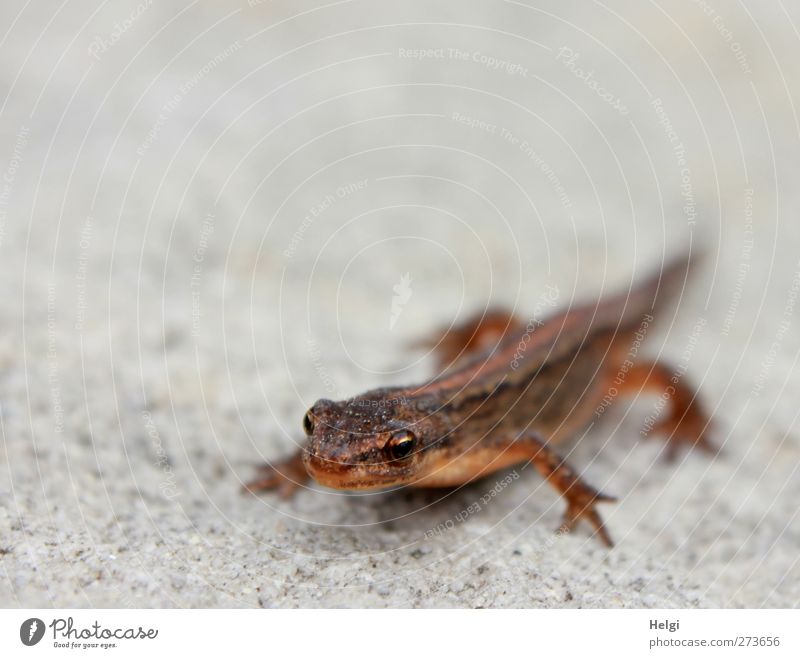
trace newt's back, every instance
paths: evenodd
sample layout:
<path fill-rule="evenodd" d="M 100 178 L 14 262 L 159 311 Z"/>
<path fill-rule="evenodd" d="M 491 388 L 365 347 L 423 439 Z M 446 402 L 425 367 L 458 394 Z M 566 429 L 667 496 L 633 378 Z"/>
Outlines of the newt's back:
<path fill-rule="evenodd" d="M 567 308 L 537 325 L 529 325 L 523 322 L 516 322 L 516 330 L 509 329 L 498 343 L 465 358 L 452 368 L 421 387 L 409 389 L 409 393 L 463 394 L 469 388 L 493 389 L 502 383 L 512 383 L 528 379 L 537 374 L 549 363 L 562 363 L 572 355 L 585 352 L 591 342 L 595 348 L 604 345 L 604 354 L 613 343 L 626 342 L 641 324 L 645 316 L 650 316 L 680 288 L 687 277 L 692 259 L 687 255 L 673 261 L 660 271 L 633 288 L 608 297 Z M 472 333 L 480 331 L 480 326 L 475 326 Z"/>

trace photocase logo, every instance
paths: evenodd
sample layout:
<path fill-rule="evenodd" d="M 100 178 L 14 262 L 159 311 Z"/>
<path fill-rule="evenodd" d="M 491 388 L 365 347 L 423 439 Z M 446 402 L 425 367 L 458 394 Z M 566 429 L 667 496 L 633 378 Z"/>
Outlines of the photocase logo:
<path fill-rule="evenodd" d="M 20 630 L 20 638 L 23 644 L 30 646 L 36 645 L 43 637 L 45 632 L 45 626 L 43 620 L 36 618 L 30 618 L 22 623 Z"/>
<path fill-rule="evenodd" d="M 404 307 L 409 300 L 412 294 L 411 285 L 412 279 L 410 273 L 407 272 L 401 276 L 399 283 L 393 286 L 394 295 L 392 298 L 390 324 L 390 330 L 393 329 Z"/>

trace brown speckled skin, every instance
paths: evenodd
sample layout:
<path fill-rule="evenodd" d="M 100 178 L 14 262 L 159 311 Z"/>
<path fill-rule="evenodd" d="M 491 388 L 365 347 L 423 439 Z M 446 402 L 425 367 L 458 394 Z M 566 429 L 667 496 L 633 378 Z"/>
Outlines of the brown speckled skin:
<path fill-rule="evenodd" d="M 307 413 L 312 425 L 306 449 L 285 462 L 264 468 L 263 477 L 249 486 L 251 490 L 278 488 L 287 495 L 309 475 L 325 486 L 346 489 L 364 489 L 402 485 L 431 487 L 459 485 L 522 461 L 531 461 L 569 502 L 564 528 L 571 528 L 579 517 L 587 517 L 605 543 L 611 543 L 593 504 L 607 499 L 586 484 L 551 450 L 552 445 L 581 431 L 593 419 L 595 409 L 619 371 L 635 333 L 669 290 L 682 282 L 688 271 L 688 260 L 682 258 L 637 288 L 606 300 L 570 308 L 525 333 L 526 323 L 497 311 L 440 335 L 440 350 L 452 361 L 444 374 L 420 386 L 375 389 L 353 399 L 338 402 L 319 400 Z M 687 385 L 679 383 L 673 396 L 671 412 L 659 428 L 668 430 L 672 448 L 680 441 L 710 447 L 705 437 L 708 421 Z M 640 390 L 644 387 L 664 389 L 671 371 L 660 364 L 638 363 L 630 369 L 623 388 Z M 413 453 L 402 459 L 393 459 L 387 450 L 390 437 L 401 429 L 411 431 L 415 438 Z M 476 337 L 483 331 L 491 332 L 491 345 Z"/>

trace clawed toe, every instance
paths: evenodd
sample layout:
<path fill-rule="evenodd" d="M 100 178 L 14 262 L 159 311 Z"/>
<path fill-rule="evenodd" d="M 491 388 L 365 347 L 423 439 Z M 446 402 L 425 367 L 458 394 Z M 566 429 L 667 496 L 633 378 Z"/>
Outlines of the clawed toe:
<path fill-rule="evenodd" d="M 698 449 L 711 455 L 715 455 L 719 452 L 719 448 L 709 437 L 713 432 L 713 426 L 710 420 L 699 414 L 688 414 L 682 418 L 676 420 L 671 418 L 660 422 L 653 426 L 650 435 L 658 435 L 666 438 L 665 459 L 669 462 L 675 461 L 682 446 L 692 449 Z"/>
<path fill-rule="evenodd" d="M 563 521 L 559 529 L 560 532 L 569 532 L 573 529 L 580 519 L 584 519 L 592 525 L 601 541 L 610 548 L 614 545 L 600 514 L 595 508 L 597 502 L 615 502 L 617 498 L 592 491 L 588 498 L 582 491 L 570 499 L 568 493 L 568 502 Z"/>

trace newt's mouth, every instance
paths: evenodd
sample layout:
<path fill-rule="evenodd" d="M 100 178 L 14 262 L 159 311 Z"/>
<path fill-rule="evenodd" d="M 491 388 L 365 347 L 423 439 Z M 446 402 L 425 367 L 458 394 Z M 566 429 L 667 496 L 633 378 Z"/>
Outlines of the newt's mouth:
<path fill-rule="evenodd" d="M 409 478 L 406 473 L 400 473 L 386 464 L 348 464 L 325 459 L 305 452 L 303 460 L 307 471 L 315 481 L 324 486 L 336 489 L 358 490 L 386 488 L 407 482 Z"/>

